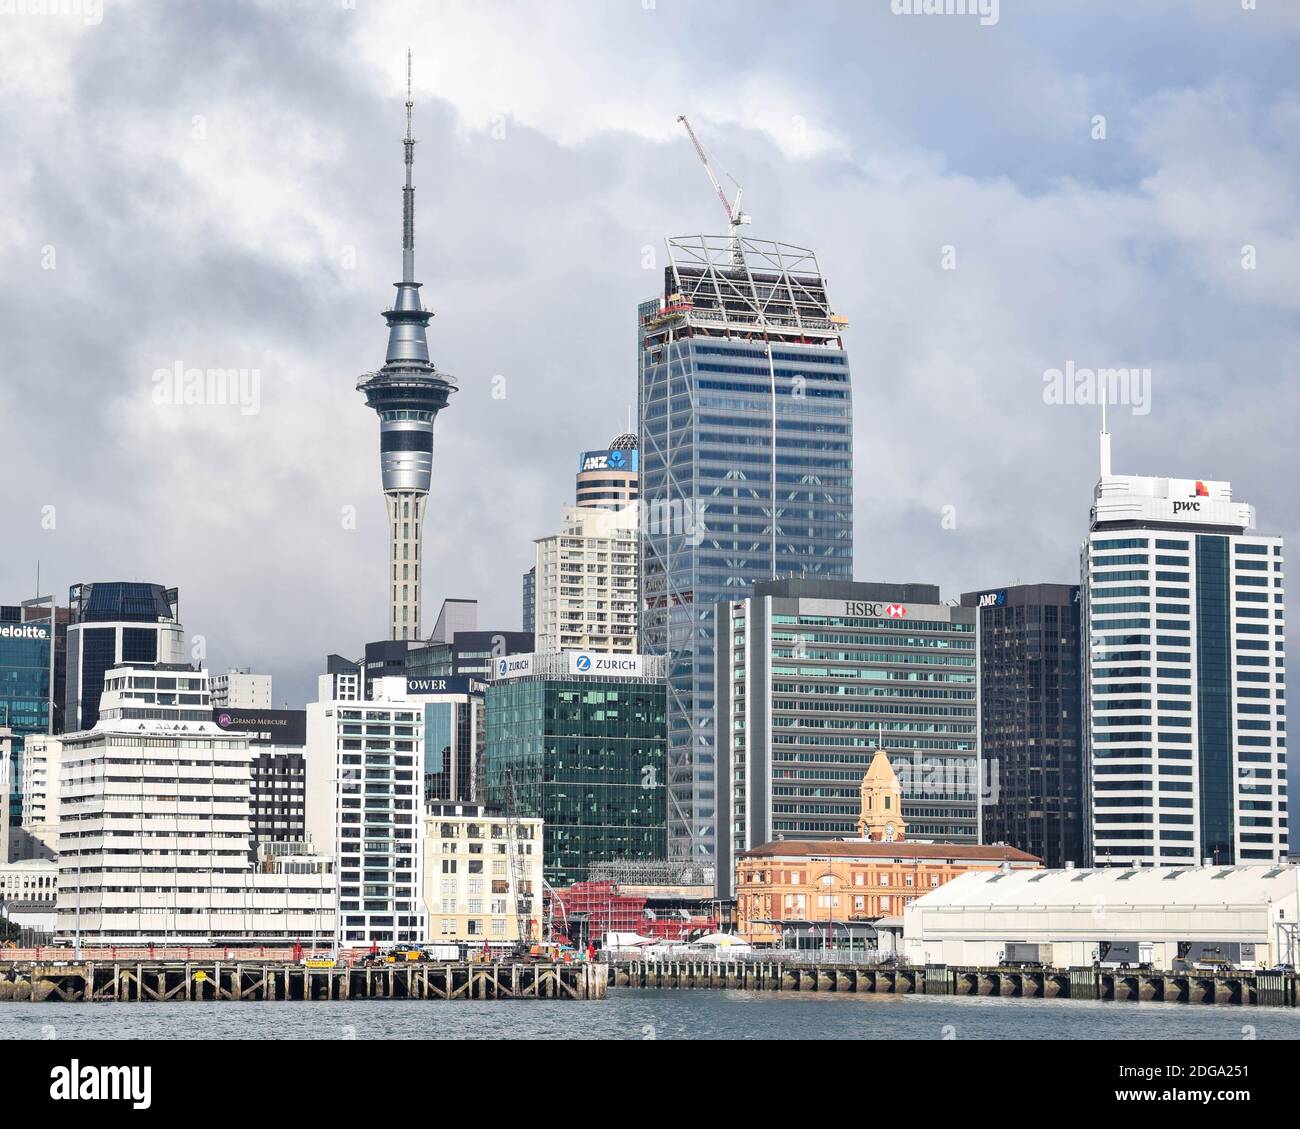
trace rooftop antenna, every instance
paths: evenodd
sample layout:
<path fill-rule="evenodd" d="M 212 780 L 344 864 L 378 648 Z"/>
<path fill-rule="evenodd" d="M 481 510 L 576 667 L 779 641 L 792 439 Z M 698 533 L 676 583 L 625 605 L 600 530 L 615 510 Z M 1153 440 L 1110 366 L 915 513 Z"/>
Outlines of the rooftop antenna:
<path fill-rule="evenodd" d="M 1111 476 L 1111 438 L 1107 428 L 1107 413 L 1106 388 L 1102 384 L 1101 391 L 1101 429 L 1099 437 L 1099 449 L 1100 471 L 1101 477 Z"/>
<path fill-rule="evenodd" d="M 403 144 L 406 178 L 403 196 L 403 282 L 414 282 L 414 219 L 413 150 L 415 142 L 412 132 L 413 100 L 412 93 L 412 52 L 408 47 L 407 70 L 406 132 Z"/>
<path fill-rule="evenodd" d="M 729 226 L 729 237 L 733 267 L 744 268 L 744 261 L 740 239 L 739 226 L 751 223 L 750 216 L 742 212 L 740 207 L 744 189 L 724 169 L 723 173 L 737 189 L 734 201 L 728 202 L 726 194 L 714 172 L 708 157 L 685 115 L 679 115 L 677 121 L 683 124 L 726 213 Z"/>

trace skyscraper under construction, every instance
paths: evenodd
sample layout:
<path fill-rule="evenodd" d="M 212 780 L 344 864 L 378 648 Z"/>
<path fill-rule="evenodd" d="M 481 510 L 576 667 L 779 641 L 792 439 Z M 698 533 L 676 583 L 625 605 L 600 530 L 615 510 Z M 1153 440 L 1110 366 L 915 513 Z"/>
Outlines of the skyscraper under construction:
<path fill-rule="evenodd" d="M 663 294 L 639 307 L 639 400 L 642 499 L 641 650 L 668 654 L 668 813 L 670 854 L 705 861 L 717 858 L 719 784 L 726 777 L 716 759 L 725 746 L 714 733 L 716 604 L 745 597 L 753 583 L 787 576 L 832 580 L 852 579 L 852 433 L 850 371 L 841 336 L 848 322 L 833 312 L 816 255 L 808 249 L 738 236 L 738 207 L 728 237 L 698 236 L 669 239 Z M 733 726 L 731 717 L 718 717 L 717 726 Z"/>
<path fill-rule="evenodd" d="M 421 284 L 414 280 L 414 210 L 412 108 L 409 57 L 408 53 L 408 95 L 406 103 L 406 135 L 404 139 L 405 183 L 403 190 L 403 272 L 393 307 L 383 314 L 390 330 L 385 362 L 380 370 L 362 375 L 357 386 L 381 420 L 381 471 L 389 522 L 390 560 L 388 580 L 389 600 L 389 637 L 395 641 L 420 638 L 422 566 L 422 526 L 431 478 L 434 419 L 456 389 L 455 381 L 431 363 L 425 333 L 432 313 L 423 307 L 419 294 Z"/>

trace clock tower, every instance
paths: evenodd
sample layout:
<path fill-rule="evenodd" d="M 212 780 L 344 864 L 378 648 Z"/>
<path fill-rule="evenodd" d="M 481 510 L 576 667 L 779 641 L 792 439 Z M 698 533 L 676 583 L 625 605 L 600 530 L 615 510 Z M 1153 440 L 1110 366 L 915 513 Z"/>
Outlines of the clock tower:
<path fill-rule="evenodd" d="M 858 823 L 858 837 L 878 842 L 902 842 L 905 838 L 906 824 L 902 817 L 902 791 L 898 778 L 883 747 L 878 747 L 861 785 L 860 817 Z"/>

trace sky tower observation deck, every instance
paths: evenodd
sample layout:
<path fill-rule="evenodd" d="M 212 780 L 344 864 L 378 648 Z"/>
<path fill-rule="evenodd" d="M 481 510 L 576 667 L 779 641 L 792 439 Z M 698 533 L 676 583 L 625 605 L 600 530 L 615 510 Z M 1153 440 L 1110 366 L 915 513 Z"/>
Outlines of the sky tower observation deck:
<path fill-rule="evenodd" d="M 414 186 L 412 181 L 414 140 L 411 130 L 410 62 L 408 57 L 407 129 L 404 144 L 406 178 L 403 193 L 403 271 L 393 306 L 383 314 L 390 330 L 384 366 L 377 371 L 364 374 L 356 385 L 381 420 L 380 444 L 382 481 L 388 512 L 390 543 L 389 586 L 389 637 L 395 640 L 420 638 L 422 566 L 422 524 L 431 479 L 434 419 L 456 389 L 454 379 L 438 370 L 429 357 L 426 330 L 433 313 L 423 307 L 414 275 Z"/>

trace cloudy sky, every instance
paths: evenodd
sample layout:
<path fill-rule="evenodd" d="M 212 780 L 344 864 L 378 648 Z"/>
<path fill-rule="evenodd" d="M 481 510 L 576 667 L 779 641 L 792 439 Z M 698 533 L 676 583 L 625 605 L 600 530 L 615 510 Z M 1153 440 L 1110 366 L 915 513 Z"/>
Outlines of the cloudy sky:
<path fill-rule="evenodd" d="M 0 0 L 0 415 L 3 419 L 0 599 L 13 603 L 42 587 L 130 577 L 178 586 L 186 629 L 206 639 L 208 662 L 273 672 L 279 701 L 302 704 L 328 651 L 351 653 L 385 632 L 385 550 L 376 423 L 354 383 L 383 360 L 383 310 L 399 273 L 404 51 L 415 51 L 418 275 L 432 310 L 431 352 L 461 388 L 438 421 L 426 569 L 426 627 L 444 595 L 479 598 L 484 627 L 519 626 L 519 576 L 571 497 L 577 453 L 622 432 L 635 397 L 635 306 L 659 286 L 665 235 L 720 231 L 720 208 L 675 117 L 687 112 L 717 160 L 744 185 L 752 235 L 815 247 L 849 332 L 856 404 L 857 577 L 940 582 L 946 594 L 1009 582 L 1074 579 L 1096 471 L 1095 408 L 1044 404 L 1043 372 L 1065 366 L 1150 368 L 1150 412 L 1114 412 L 1115 471 L 1231 480 L 1266 532 L 1297 533 L 1295 370 L 1300 367 L 1300 91 L 1300 5 L 1283 0 L 1001 0 L 997 19 L 893 14 L 889 0 L 812 4 L 668 0 L 397 3 L 355 0 L 208 3 L 48 0 L 77 14 L 23 14 L 36 0 Z M 154 374 L 178 367 L 258 370 L 256 404 L 167 404 Z"/>

